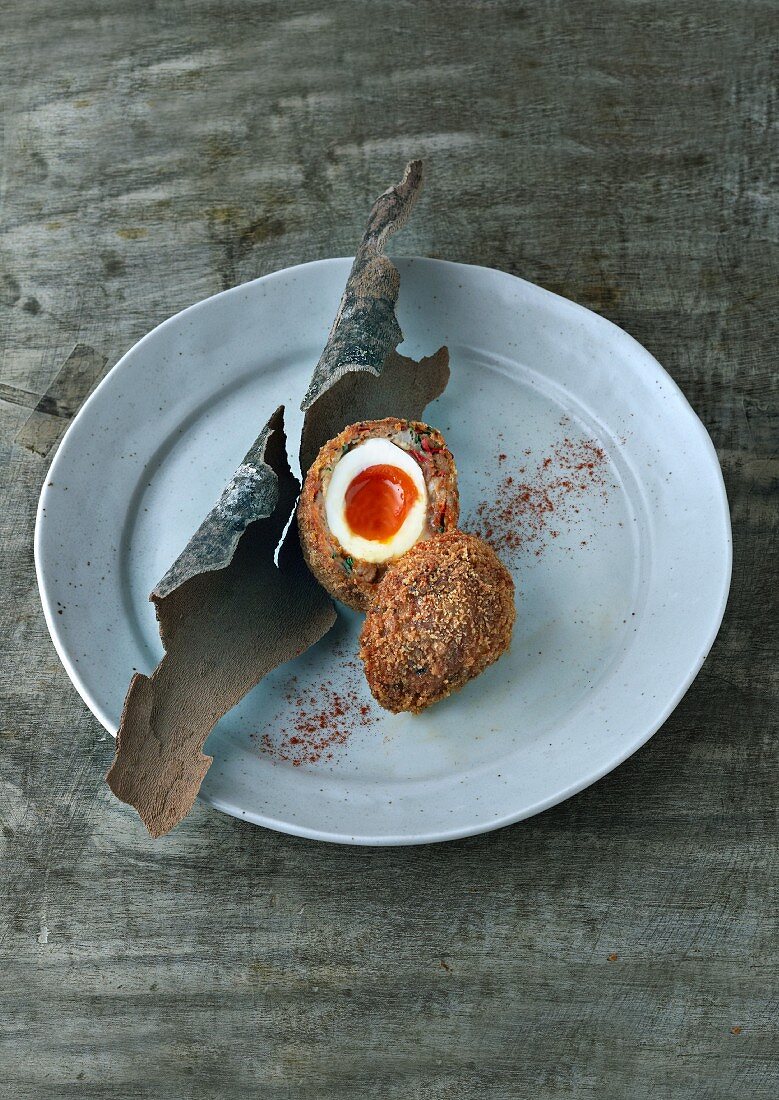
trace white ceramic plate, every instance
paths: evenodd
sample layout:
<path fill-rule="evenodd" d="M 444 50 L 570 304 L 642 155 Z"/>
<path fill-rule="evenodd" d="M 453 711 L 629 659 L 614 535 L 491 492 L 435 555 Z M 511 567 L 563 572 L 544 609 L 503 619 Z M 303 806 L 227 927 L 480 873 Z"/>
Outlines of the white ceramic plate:
<path fill-rule="evenodd" d="M 322 643 L 264 680 L 213 732 L 205 749 L 216 757 L 200 794 L 209 805 L 265 826 L 322 840 L 367 844 L 418 843 L 460 837 L 506 825 L 552 806 L 609 772 L 647 740 L 670 714 L 700 668 L 722 620 L 731 570 L 730 525 L 721 472 L 709 437 L 676 385 L 647 351 L 610 322 L 554 294 L 502 272 L 440 261 L 397 260 L 402 279 L 398 316 L 406 338 L 401 350 L 418 357 L 446 343 L 451 351 L 452 382 L 425 416 L 444 431 L 458 461 L 464 524 L 473 523 L 480 500 L 518 585 L 518 618 L 511 652 L 463 691 L 421 716 L 390 715 L 373 704 L 354 659 L 361 616 L 346 612 Z M 35 549 L 42 603 L 55 646 L 80 695 L 109 732 L 115 733 L 132 670 L 150 673 L 163 653 L 148 592 L 187 542 L 271 411 L 283 401 L 294 448 L 301 420 L 297 408 L 336 311 L 351 261 L 336 258 L 284 270 L 205 300 L 158 326 L 125 355 L 85 404 L 60 446 L 40 498 Z M 336 695 L 345 714 L 334 723 L 346 741 L 308 753 L 290 742 L 302 712 L 310 725 L 331 708 Z M 510 516 L 495 516 L 504 502 Z"/>

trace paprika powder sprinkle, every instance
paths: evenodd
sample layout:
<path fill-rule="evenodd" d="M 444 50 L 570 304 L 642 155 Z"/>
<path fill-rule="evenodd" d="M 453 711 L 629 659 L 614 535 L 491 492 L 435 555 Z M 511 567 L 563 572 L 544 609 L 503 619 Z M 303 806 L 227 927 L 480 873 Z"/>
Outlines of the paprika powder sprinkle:
<path fill-rule="evenodd" d="M 296 676 L 291 678 L 284 699 L 286 704 L 284 720 L 280 718 L 272 736 L 269 732 L 251 735 L 274 760 L 297 767 L 333 761 L 336 750 L 345 746 L 351 734 L 358 728 L 370 728 L 377 720 L 378 716 L 373 706 L 366 702 L 363 680 L 357 660 L 339 653 L 346 676 L 337 685 L 326 679 L 313 688 L 299 688 Z"/>
<path fill-rule="evenodd" d="M 514 470 L 493 482 L 488 495 L 478 505 L 466 529 L 484 539 L 507 560 L 516 560 L 521 552 L 531 552 L 538 558 L 560 536 L 562 527 L 573 522 L 585 495 L 596 495 L 606 502 L 611 487 L 608 455 L 596 440 L 576 439 L 565 436 L 537 464 L 534 472 L 527 477 L 527 466 L 516 463 L 505 466 L 506 456 L 502 451 L 498 456 L 498 465 Z M 571 422 L 564 417 L 560 425 L 565 428 Z M 529 448 L 523 452 L 526 457 L 531 453 Z M 586 547 L 586 539 L 579 546 Z"/>

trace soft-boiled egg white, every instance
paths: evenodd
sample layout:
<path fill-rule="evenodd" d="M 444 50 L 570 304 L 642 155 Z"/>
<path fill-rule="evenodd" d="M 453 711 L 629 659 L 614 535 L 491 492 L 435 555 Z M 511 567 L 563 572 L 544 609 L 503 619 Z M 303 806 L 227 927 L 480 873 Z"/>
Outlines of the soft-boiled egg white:
<path fill-rule="evenodd" d="M 419 540 L 424 528 L 428 504 L 427 490 L 421 469 L 412 456 L 385 438 L 371 438 L 358 445 L 341 457 L 334 469 L 325 493 L 325 515 L 330 531 L 349 555 L 364 561 L 381 563 L 404 554 Z M 347 492 L 353 480 L 363 471 L 378 464 L 397 467 L 411 478 L 417 491 L 417 496 L 397 531 L 386 540 L 373 540 L 364 538 L 353 531 L 346 518 L 346 504 Z"/>

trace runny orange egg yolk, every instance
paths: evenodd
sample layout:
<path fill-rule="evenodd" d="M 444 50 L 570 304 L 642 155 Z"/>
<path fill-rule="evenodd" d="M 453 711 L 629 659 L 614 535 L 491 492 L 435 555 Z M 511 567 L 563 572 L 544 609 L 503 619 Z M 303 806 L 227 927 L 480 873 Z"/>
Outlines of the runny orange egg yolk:
<path fill-rule="evenodd" d="M 386 542 L 398 532 L 417 498 L 418 490 L 411 477 L 400 468 L 387 464 L 378 464 L 366 468 L 359 472 L 350 483 L 345 494 L 345 519 L 353 533 L 367 540 Z"/>

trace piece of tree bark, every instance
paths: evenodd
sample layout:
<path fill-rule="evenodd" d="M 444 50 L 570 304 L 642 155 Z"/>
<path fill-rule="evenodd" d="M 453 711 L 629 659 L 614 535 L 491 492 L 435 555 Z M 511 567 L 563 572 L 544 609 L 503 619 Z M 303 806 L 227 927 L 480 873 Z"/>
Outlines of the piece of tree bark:
<path fill-rule="evenodd" d="M 336 317 L 301 406 L 305 414 L 300 454 L 301 468 L 305 474 L 322 445 L 351 423 L 390 416 L 419 419 L 425 407 L 445 390 L 449 375 L 447 349 L 443 347 L 420 363 L 398 354 L 395 349 L 404 338 L 395 314 L 400 282 L 398 271 L 383 251 L 389 237 L 406 223 L 421 191 L 423 176 L 421 160 L 408 162 L 401 182 L 388 188 L 374 203 L 362 241 L 356 253 Z"/>
<path fill-rule="evenodd" d="M 294 522 L 290 527 L 276 566 L 274 555 L 300 489 L 288 466 L 281 407 L 271 418 L 220 499 L 180 557 L 152 593 L 166 654 L 150 677 L 136 673 L 128 691 L 117 736 L 116 757 L 106 779 L 118 798 L 135 807 L 151 835 L 157 838 L 170 830 L 189 812 L 212 760 L 201 749 L 214 724 L 269 672 L 317 642 L 336 621 L 332 602 L 305 567 Z"/>

